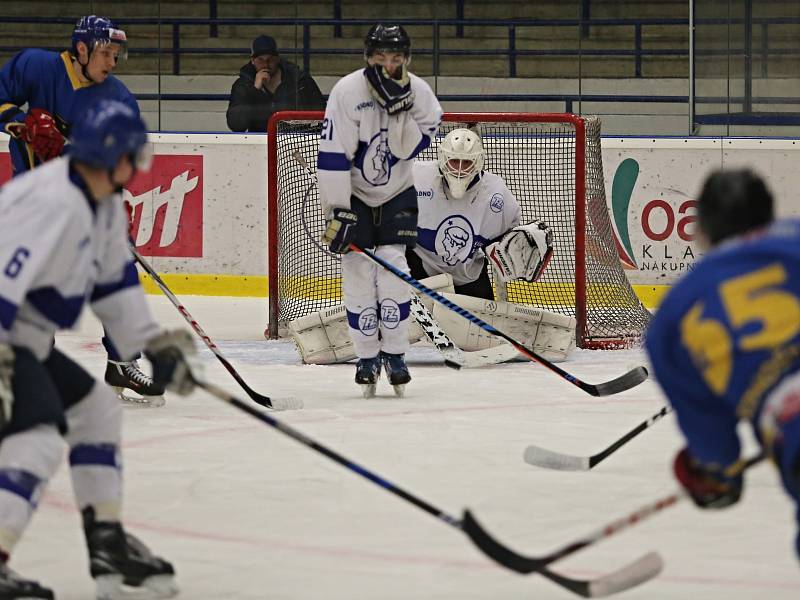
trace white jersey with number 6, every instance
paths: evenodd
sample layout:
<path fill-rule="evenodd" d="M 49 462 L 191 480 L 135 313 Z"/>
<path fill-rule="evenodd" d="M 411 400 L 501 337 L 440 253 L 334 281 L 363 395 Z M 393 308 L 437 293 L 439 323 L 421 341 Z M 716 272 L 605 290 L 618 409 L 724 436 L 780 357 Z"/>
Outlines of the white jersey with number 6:
<path fill-rule="evenodd" d="M 49 354 L 56 330 L 73 327 L 85 304 L 89 304 L 102 322 L 110 339 L 123 358 L 130 358 L 141 350 L 149 339 L 160 331 L 148 308 L 128 244 L 128 219 L 119 193 L 98 202 L 91 199 L 79 175 L 71 168 L 67 157 L 61 157 L 15 178 L 0 189 L 0 342 L 28 348 L 41 360 Z"/>

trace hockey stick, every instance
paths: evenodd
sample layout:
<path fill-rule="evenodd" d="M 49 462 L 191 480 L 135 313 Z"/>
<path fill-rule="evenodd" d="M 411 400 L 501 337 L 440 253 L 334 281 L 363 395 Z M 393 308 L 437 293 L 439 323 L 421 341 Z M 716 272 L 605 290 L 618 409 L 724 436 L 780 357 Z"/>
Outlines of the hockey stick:
<path fill-rule="evenodd" d="M 598 529 L 586 536 L 569 544 L 541 559 L 554 562 L 596 543 L 601 540 L 616 534 L 635 525 L 652 516 L 676 504 L 689 495 L 682 489 L 639 508 L 626 516 L 616 520 Z M 764 460 L 765 454 L 761 452 L 743 462 L 738 472 L 742 473 Z"/>
<path fill-rule="evenodd" d="M 476 351 L 464 351 L 455 344 L 441 327 L 428 309 L 419 299 L 416 294 L 412 294 L 410 309 L 411 313 L 427 338 L 444 357 L 447 365 L 456 365 L 460 368 L 474 368 L 496 364 L 510 360 L 518 356 L 518 352 L 513 346 L 506 344 Z"/>
<path fill-rule="evenodd" d="M 303 405 L 302 401 L 293 397 L 279 398 L 265 396 L 254 391 L 247 384 L 211 339 L 171 291 L 153 268 L 138 252 L 132 245 L 131 250 L 135 259 L 158 286 L 194 330 L 252 400 L 262 406 L 279 410 L 301 409 Z"/>
<path fill-rule="evenodd" d="M 417 322 L 427 338 L 445 358 L 445 364 L 452 367 L 461 368 L 473 368 L 491 365 L 510 360 L 518 356 L 518 352 L 511 346 L 505 344 L 501 346 L 479 351 L 466 352 L 455 344 L 441 327 L 424 304 L 414 295 L 411 300 L 410 312 Z M 306 209 L 311 192 L 316 184 L 316 179 L 307 162 L 297 149 L 292 155 L 294 159 L 306 172 L 310 179 L 302 200 L 300 212 L 303 229 L 310 242 L 324 254 L 337 262 L 341 261 L 340 255 L 331 252 L 323 246 L 319 242 L 312 234 L 305 218 Z"/>
<path fill-rule="evenodd" d="M 361 253 L 423 293 L 452 310 L 489 333 L 507 341 L 522 354 L 537 362 L 579 388 L 594 396 L 605 396 L 615 394 L 631 388 L 641 383 L 647 379 L 648 373 L 645 367 L 639 366 L 612 380 L 598 384 L 590 384 L 583 381 L 538 354 L 468 311 L 457 305 L 370 251 L 359 247 L 351 243 L 349 246 L 351 250 Z"/>
<path fill-rule="evenodd" d="M 655 414 L 635 427 L 602 451 L 590 456 L 577 456 L 555 452 L 535 445 L 529 445 L 524 452 L 524 460 L 528 463 L 540 467 L 557 470 L 570 471 L 588 471 L 624 445 L 672 411 L 669 405 L 663 407 Z"/>
<path fill-rule="evenodd" d="M 267 413 L 258 410 L 212 383 L 194 378 L 197 385 L 219 399 L 228 403 L 311 449 L 406 501 L 448 525 L 465 533 L 487 556 L 508 569 L 523 574 L 538 573 L 557 584 L 583 597 L 598 597 L 621 592 L 655 577 L 663 566 L 660 556 L 654 553 L 648 554 L 619 570 L 593 580 L 582 580 L 570 578 L 553 572 L 546 568 L 549 564 L 567 556 L 590 544 L 573 545 L 542 558 L 525 557 L 502 545 L 489 535 L 476 520 L 469 510 L 465 510 L 462 519 L 454 517 L 329 448 L 321 444 Z"/>

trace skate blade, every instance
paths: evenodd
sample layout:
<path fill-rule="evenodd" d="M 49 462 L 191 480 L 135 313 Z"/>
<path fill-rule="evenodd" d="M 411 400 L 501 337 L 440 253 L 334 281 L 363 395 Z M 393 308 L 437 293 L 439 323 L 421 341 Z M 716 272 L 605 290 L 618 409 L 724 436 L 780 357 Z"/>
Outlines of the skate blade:
<path fill-rule="evenodd" d="M 172 575 L 155 575 L 144 580 L 139 587 L 124 585 L 122 575 L 105 575 L 96 577 L 96 600 L 161 600 L 174 597 L 178 594 L 179 590 Z"/>
<path fill-rule="evenodd" d="M 393 385 L 393 388 L 396 396 L 401 398 L 404 397 L 405 392 L 406 384 L 395 384 L 397 385 Z"/>
<path fill-rule="evenodd" d="M 363 397 L 367 399 L 374 398 L 376 394 L 376 390 L 377 384 L 360 384 L 362 389 L 362 393 Z"/>
<path fill-rule="evenodd" d="M 165 405 L 165 399 L 163 395 L 157 396 L 138 396 L 126 388 L 115 387 L 114 389 L 124 406 L 136 408 L 157 408 Z"/>

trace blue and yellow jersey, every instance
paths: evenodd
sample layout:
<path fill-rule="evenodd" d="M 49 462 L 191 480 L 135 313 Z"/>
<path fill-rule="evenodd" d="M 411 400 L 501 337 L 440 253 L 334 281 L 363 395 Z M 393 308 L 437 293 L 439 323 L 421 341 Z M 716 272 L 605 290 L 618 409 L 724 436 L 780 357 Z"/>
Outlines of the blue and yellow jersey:
<path fill-rule="evenodd" d="M 749 420 L 760 440 L 769 444 L 772 436 L 756 427 L 766 395 L 786 376 L 800 369 L 800 219 L 777 221 L 760 233 L 727 242 L 709 252 L 666 296 L 648 330 L 646 344 L 656 377 L 673 406 L 692 455 L 708 467 L 724 469 L 739 461 L 740 446 L 735 427 L 740 419 Z"/>
<path fill-rule="evenodd" d="M 82 83 L 74 69 L 69 51 L 58 53 L 36 49 L 28 49 L 20 52 L 4 65 L 0 72 L 0 125 L 4 128 L 10 122 L 23 122 L 25 117 L 20 107 L 28 103 L 28 109 L 39 108 L 46 110 L 54 116 L 62 133 L 68 137 L 70 126 L 87 106 L 101 98 L 118 100 L 130 106 L 139 115 L 139 109 L 134 97 L 121 81 L 111 74 L 102 84 Z M 10 148 L 13 170 L 16 175 L 35 166 L 39 162 L 25 142 L 11 138 Z"/>

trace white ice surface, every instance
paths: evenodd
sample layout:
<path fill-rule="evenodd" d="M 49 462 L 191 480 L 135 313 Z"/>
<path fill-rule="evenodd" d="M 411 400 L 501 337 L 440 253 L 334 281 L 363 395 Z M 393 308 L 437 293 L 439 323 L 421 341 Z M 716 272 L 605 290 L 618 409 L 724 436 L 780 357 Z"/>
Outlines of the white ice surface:
<path fill-rule="evenodd" d="M 682 443 L 671 415 L 589 472 L 548 472 L 522 462 L 523 448 L 532 443 L 563 452 L 587 455 L 598 451 L 662 407 L 663 397 L 652 381 L 608 399 L 594 399 L 538 366 L 522 363 L 458 372 L 445 368 L 434 350 L 415 347 L 409 354 L 413 379 L 403 400 L 394 397 L 384 380 L 374 400 L 364 400 L 353 381 L 354 365 L 302 366 L 290 342 L 266 342 L 262 336 L 267 308 L 261 299 L 184 297 L 185 305 L 255 390 L 268 395 L 301 397 L 306 408 L 272 415 L 457 518 L 467 506 L 496 537 L 520 552 L 543 555 L 677 488 L 670 474 L 671 459 Z M 498 568 L 481 554 L 462 533 L 245 414 L 199 391 L 184 399 L 170 394 L 164 409 L 126 409 L 124 453 L 126 478 L 125 520 L 128 528 L 175 565 L 183 598 L 192 600 L 243 599 L 560 599 L 572 595 L 537 575 L 521 576 Z M 620 597 L 644 600 L 797 599 L 800 595 L 800 570 L 793 552 L 794 512 L 771 466 L 763 465 L 750 472 L 741 504 L 724 512 L 700 512 L 685 501 L 646 522 L 558 563 L 555 570 L 574 576 L 591 577 L 613 570 L 652 549 L 661 552 L 667 564 L 662 576 Z M 92 586 L 65 464 L 44 495 L 32 524 L 12 557 L 13 568 L 54 588 L 60 600 L 90 599 Z M 645 360 L 640 351 L 578 351 L 563 367 L 591 383 L 609 379 Z M 58 336 L 59 346 L 99 376 L 105 363 L 97 322 L 86 316 L 78 331 Z M 233 392 L 241 393 L 236 383 L 203 346 L 207 378 Z M 180 314 L 162 297 L 152 297 L 153 311 L 165 326 L 182 325 Z"/>

